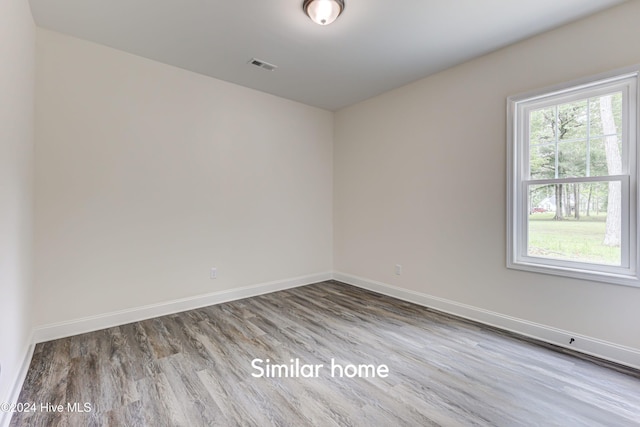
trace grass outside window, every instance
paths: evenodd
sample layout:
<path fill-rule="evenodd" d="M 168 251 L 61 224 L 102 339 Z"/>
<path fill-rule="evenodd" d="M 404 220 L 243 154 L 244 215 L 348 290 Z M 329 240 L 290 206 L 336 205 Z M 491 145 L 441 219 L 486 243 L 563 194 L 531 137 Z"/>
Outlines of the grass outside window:
<path fill-rule="evenodd" d="M 611 265 L 620 265 L 621 259 L 620 247 L 607 246 L 603 244 L 605 235 L 606 213 L 594 214 L 588 217 L 583 217 L 579 220 L 568 218 L 559 221 L 554 219 L 555 214 L 552 212 L 536 213 L 529 215 L 528 256 L 577 261 L 589 263 Z"/>

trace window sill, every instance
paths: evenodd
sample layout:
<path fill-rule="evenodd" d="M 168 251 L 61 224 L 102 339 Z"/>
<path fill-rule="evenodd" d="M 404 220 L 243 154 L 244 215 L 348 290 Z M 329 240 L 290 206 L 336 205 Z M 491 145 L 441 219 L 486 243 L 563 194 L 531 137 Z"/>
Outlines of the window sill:
<path fill-rule="evenodd" d="M 640 279 L 637 274 L 621 274 L 573 268 L 552 266 L 533 262 L 513 262 L 509 261 L 506 268 L 527 271 L 537 273 L 564 277 L 575 278 L 579 279 L 633 287 L 640 287 Z"/>

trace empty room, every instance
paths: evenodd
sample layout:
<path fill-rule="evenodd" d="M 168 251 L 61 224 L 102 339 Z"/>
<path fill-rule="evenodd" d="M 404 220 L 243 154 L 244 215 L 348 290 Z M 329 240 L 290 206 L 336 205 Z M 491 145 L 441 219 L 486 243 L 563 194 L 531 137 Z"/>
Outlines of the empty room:
<path fill-rule="evenodd" d="M 365 0 L 177 1 L 1 0 L 0 15 L 0 427 L 8 426 L 640 426 L 640 1 L 608 0 Z"/>

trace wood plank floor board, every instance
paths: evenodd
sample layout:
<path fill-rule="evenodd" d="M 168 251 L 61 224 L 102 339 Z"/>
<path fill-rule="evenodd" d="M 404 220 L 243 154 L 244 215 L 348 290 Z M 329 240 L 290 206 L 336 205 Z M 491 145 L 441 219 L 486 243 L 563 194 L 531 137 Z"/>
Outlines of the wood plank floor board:
<path fill-rule="evenodd" d="M 217 375 L 213 375 L 206 370 L 197 372 L 197 376 L 215 402 L 220 411 L 220 416 L 223 421 L 218 425 L 258 425 L 253 417 L 253 412 L 243 406 L 240 401 L 233 397 L 237 392 L 237 384 L 227 385 L 220 380 L 224 377 Z"/>
<path fill-rule="evenodd" d="M 200 426 L 217 425 L 221 420 L 219 416 L 219 410 L 212 397 L 208 394 L 206 389 L 197 376 L 197 372 L 188 360 L 183 354 L 178 354 L 163 359 L 160 363 L 169 383 L 172 385 L 173 391 L 188 421 L 188 425 L 195 426 Z"/>
<path fill-rule="evenodd" d="M 167 407 L 167 403 L 164 399 L 164 397 L 159 394 L 157 385 L 159 382 L 157 378 L 151 377 L 138 380 L 136 384 L 140 398 L 140 404 L 143 409 L 141 412 L 141 418 L 144 426 L 151 426 L 156 425 L 160 427 L 167 426 L 171 426 L 172 419 L 168 414 L 171 409 Z"/>
<path fill-rule="evenodd" d="M 555 350 L 508 333 L 337 282 L 330 281 L 106 329 L 37 345 L 19 401 L 58 404 L 91 403 L 91 412 L 37 412 L 15 414 L 10 426 L 367 426 L 640 426 L 640 372 Z M 317 378 L 253 378 L 252 359 L 287 365 L 298 357 L 301 363 L 324 365 Z M 389 368 L 389 377 L 332 377 L 330 366 L 332 358 L 337 364 L 386 364 Z"/>
<path fill-rule="evenodd" d="M 149 374 L 147 365 L 155 359 L 149 344 L 147 335 L 145 333 L 140 322 L 118 326 L 124 338 L 123 348 L 126 353 L 129 364 L 129 377 L 131 381 L 135 383 L 139 380 L 144 378 Z"/>

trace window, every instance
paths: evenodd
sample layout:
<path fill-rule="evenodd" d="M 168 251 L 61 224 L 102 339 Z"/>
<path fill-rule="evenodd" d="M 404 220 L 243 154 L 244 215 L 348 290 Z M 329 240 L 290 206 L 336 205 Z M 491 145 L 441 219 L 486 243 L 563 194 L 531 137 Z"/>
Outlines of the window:
<path fill-rule="evenodd" d="M 638 98 L 638 68 L 541 91 L 508 98 L 508 267 L 518 269 L 628 285 L 640 286 L 638 278 L 638 152 L 637 148 Z"/>

